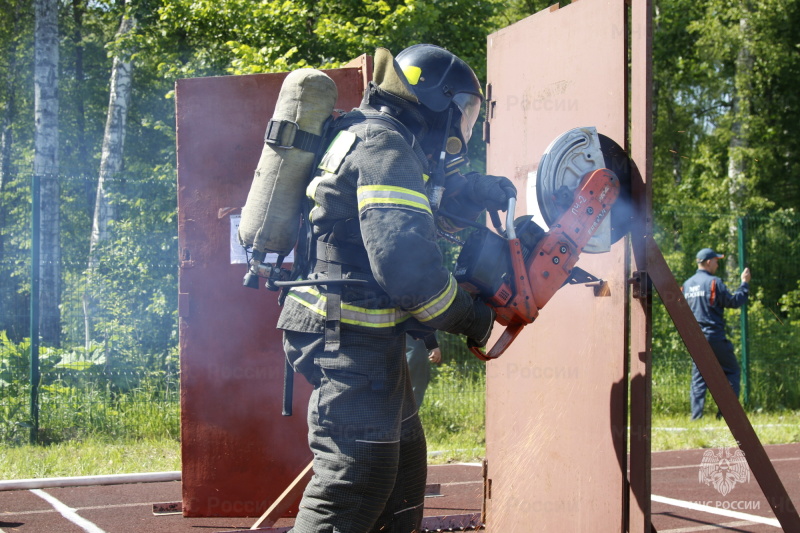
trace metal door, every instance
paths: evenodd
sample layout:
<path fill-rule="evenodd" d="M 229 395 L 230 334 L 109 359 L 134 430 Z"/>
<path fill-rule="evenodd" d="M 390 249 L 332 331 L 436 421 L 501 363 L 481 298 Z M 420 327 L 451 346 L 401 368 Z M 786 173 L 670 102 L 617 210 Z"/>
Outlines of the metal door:
<path fill-rule="evenodd" d="M 487 522 L 489 532 L 524 531 L 622 531 L 624 525 L 626 461 L 627 329 L 626 242 L 617 242 L 608 253 L 581 256 L 578 266 L 606 281 L 611 295 L 597 296 L 592 286 L 572 285 L 562 288 L 501 358 L 487 363 Z M 625 0 L 580 0 L 558 10 L 557 5 L 488 36 L 488 88 L 487 156 L 489 173 L 512 177 L 520 193 L 519 214 L 527 213 L 525 198 L 530 175 L 550 142 L 563 131 L 590 125 L 625 147 L 627 122 L 626 89 L 627 56 Z"/>
<path fill-rule="evenodd" d="M 216 77 L 180 80 L 176 86 L 180 268 L 179 288 L 183 510 L 185 516 L 258 516 L 271 504 L 312 459 L 307 444 L 305 410 L 310 388 L 300 376 L 295 379 L 294 417 L 281 417 L 281 405 L 284 355 L 280 332 L 275 328 L 279 311 L 276 293 L 242 287 L 245 267 L 234 238 L 236 216 L 241 213 L 261 151 L 266 125 L 272 114 L 285 73 L 257 75 Z M 366 55 L 349 67 L 329 72 L 339 90 L 338 108 L 349 109 L 359 105 L 368 76 Z"/>

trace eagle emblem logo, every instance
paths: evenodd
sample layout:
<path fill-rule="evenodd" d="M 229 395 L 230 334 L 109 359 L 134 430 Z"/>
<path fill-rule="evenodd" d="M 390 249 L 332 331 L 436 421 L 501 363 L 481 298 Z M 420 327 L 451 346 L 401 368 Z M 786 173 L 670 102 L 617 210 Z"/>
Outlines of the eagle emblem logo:
<path fill-rule="evenodd" d="M 737 448 L 721 448 L 717 450 L 711 449 L 705 451 L 701 463 L 699 473 L 699 481 L 707 485 L 711 485 L 721 494 L 725 496 L 734 488 L 736 484 L 749 482 L 751 473 L 743 451 Z"/>

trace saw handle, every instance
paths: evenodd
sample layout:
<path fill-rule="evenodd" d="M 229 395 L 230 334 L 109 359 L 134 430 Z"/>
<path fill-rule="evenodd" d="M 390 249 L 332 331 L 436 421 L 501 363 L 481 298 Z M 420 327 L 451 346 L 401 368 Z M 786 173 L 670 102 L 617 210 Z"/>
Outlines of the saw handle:
<path fill-rule="evenodd" d="M 506 213 L 506 227 L 504 229 L 501 221 L 499 211 L 486 210 L 488 212 L 493 226 L 499 235 L 505 235 L 507 238 L 512 239 L 516 238 L 514 224 L 514 218 L 516 203 L 516 197 L 510 196 L 508 201 L 508 205 Z"/>
<path fill-rule="evenodd" d="M 520 323 L 513 323 L 508 325 L 501 336 L 491 349 L 487 353 L 485 348 L 476 346 L 468 341 L 468 346 L 471 353 L 481 360 L 488 361 L 498 358 L 511 344 L 522 330 L 526 324 Z"/>

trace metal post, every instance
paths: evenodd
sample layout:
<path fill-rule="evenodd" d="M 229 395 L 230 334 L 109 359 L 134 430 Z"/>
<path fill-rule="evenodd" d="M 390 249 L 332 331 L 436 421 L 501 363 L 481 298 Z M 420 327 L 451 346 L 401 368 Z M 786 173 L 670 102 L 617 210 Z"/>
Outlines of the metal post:
<path fill-rule="evenodd" d="M 38 441 L 39 417 L 38 395 L 39 377 L 39 310 L 40 248 L 40 176 L 34 171 L 31 184 L 32 207 L 31 222 L 31 283 L 30 306 L 30 370 L 29 374 L 30 382 L 30 443 L 35 445 Z"/>
<path fill-rule="evenodd" d="M 741 337 L 742 384 L 742 401 L 743 405 L 747 406 L 749 402 L 749 363 L 748 342 L 749 338 L 748 315 L 748 305 L 746 302 L 741 309 L 740 321 Z M 739 271 L 742 272 L 747 266 L 746 233 L 746 216 L 737 218 L 738 234 L 738 251 Z"/>

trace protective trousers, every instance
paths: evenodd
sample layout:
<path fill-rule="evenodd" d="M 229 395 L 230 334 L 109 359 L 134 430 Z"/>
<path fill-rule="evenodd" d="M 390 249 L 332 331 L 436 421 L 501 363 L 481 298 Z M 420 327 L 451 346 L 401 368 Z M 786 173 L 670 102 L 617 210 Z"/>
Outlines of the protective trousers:
<path fill-rule="evenodd" d="M 426 444 L 410 385 L 405 357 L 405 336 L 371 336 L 342 329 L 340 350 L 333 352 L 324 352 L 324 336 L 320 334 L 284 331 L 284 347 L 288 358 L 298 372 L 302 373 L 314 387 L 308 409 L 309 444 L 314 456 L 313 464 L 314 476 L 305 490 L 293 531 L 299 533 L 411 533 L 419 530 L 422 517 L 426 476 Z"/>

